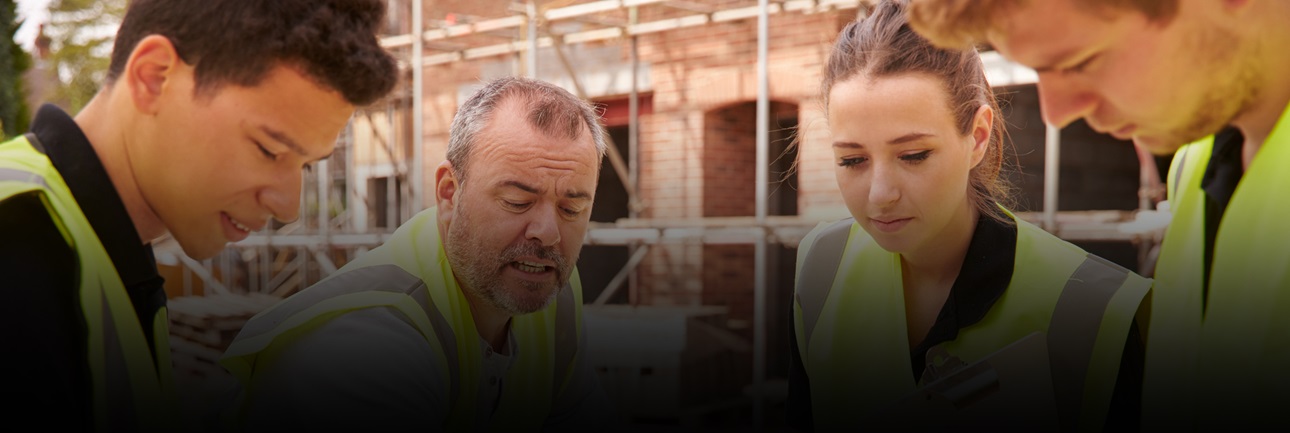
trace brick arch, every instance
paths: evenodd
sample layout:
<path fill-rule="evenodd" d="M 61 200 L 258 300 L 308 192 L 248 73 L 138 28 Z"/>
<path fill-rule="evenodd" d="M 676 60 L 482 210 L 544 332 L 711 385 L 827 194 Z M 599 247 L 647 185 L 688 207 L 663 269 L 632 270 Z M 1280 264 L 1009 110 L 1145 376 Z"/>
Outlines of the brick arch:
<path fill-rule="evenodd" d="M 703 147 L 702 165 L 703 171 L 703 217 L 751 216 L 755 214 L 756 138 L 756 101 L 741 101 L 720 106 L 704 112 Z M 774 162 L 781 153 L 775 150 L 782 147 L 782 141 L 792 136 L 798 114 L 798 104 L 792 102 L 770 101 L 770 150 L 767 162 Z M 778 178 L 774 172 L 770 174 L 772 180 Z"/>

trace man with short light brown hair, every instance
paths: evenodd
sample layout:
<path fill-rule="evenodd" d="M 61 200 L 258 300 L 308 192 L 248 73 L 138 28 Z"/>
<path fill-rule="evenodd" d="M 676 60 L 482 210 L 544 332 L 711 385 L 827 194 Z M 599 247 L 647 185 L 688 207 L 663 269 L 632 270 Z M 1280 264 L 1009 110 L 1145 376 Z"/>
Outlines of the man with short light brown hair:
<path fill-rule="evenodd" d="M 593 105 L 550 83 L 517 76 L 490 80 L 459 107 L 451 125 L 447 157 L 435 170 L 434 207 L 420 212 L 397 229 L 384 244 L 355 259 L 325 279 L 251 318 L 230 347 L 221 362 L 244 384 L 243 403 L 232 414 L 234 424 L 249 431 L 542 431 L 612 431 L 619 419 L 601 387 L 587 348 L 580 277 L 576 267 L 589 221 L 606 144 L 604 131 Z"/>
<path fill-rule="evenodd" d="M 1143 427 L 1147 429 L 1255 429 L 1284 428 L 1279 412 L 1290 403 L 1290 344 L 1290 231 L 1284 220 L 1290 209 L 1283 191 L 1290 179 L 1290 63 L 1290 2 L 1250 0 L 1201 1 L 1093 0 L 993 1 L 915 0 L 910 14 L 913 28 L 940 44 L 985 43 L 1007 58 L 1035 69 L 1044 120 L 1059 127 L 1084 118 L 1092 128 L 1128 140 L 1159 155 L 1174 154 L 1170 169 L 1168 206 L 1173 214 L 1158 262 L 1149 320 L 1143 388 Z"/>

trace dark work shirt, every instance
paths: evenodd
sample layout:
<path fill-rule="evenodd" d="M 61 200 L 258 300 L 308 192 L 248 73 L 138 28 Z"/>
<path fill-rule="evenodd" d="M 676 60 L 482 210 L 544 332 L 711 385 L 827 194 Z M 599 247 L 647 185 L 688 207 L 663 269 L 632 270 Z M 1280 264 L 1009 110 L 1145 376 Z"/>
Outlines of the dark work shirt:
<path fill-rule="evenodd" d="M 4 330 L 6 347 L 15 352 L 4 355 L 8 380 L 5 389 L 9 397 L 6 409 L 21 418 L 30 418 L 43 428 L 59 431 L 63 428 L 81 431 L 92 429 L 91 380 L 87 352 L 87 325 L 79 305 L 79 261 L 37 193 L 27 193 L 0 201 L 0 275 L 4 275 L 5 299 L 0 304 L 0 328 Z M 54 105 L 41 106 L 30 130 L 61 176 L 107 252 L 128 293 L 150 347 L 154 347 L 152 331 L 153 317 L 167 300 L 150 245 L 143 244 L 124 205 L 88 139 L 73 119 Z"/>
<path fill-rule="evenodd" d="M 910 350 L 911 370 L 916 381 L 921 378 L 925 369 L 927 351 L 936 345 L 956 339 L 960 330 L 981 321 L 1008 287 L 1013 274 L 1017 239 L 1017 228 L 983 216 L 978 221 L 958 276 L 946 301 L 924 340 Z M 1142 344 L 1135 323 L 1131 329 L 1126 345 L 1106 426 L 1108 431 L 1136 430 L 1138 422 L 1138 401 L 1140 394 L 1142 363 Z M 800 431 L 813 431 L 813 415 L 811 411 L 810 379 L 807 375 L 797 345 L 794 323 L 790 320 L 790 352 L 789 393 L 787 403 L 787 416 L 789 425 Z"/>
<path fill-rule="evenodd" d="M 1205 213 L 1204 217 L 1205 233 L 1205 241 L 1203 285 L 1204 293 L 1203 300 L 1207 300 L 1210 272 L 1212 268 L 1213 253 L 1217 232 L 1226 208 L 1232 197 L 1244 173 L 1242 154 L 1244 139 L 1238 128 L 1229 127 L 1215 135 L 1212 153 L 1201 182 L 1201 186 L 1205 193 Z"/>

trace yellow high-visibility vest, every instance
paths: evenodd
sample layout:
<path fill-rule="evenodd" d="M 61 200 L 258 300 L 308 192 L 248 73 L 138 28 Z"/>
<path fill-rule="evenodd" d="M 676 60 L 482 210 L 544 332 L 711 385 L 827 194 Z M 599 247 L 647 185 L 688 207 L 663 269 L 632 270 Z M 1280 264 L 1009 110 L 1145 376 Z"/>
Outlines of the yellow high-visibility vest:
<path fill-rule="evenodd" d="M 79 300 L 82 314 L 86 321 L 94 425 L 98 431 L 130 430 L 151 431 L 173 431 L 178 425 L 178 403 L 170 354 L 167 310 L 163 306 L 153 317 L 153 340 L 157 357 L 155 362 L 143 330 L 125 287 L 110 257 L 62 177 L 42 150 L 43 146 L 34 135 L 28 134 L 0 144 L 0 201 L 21 194 L 39 194 L 52 219 L 79 260 Z"/>
<path fill-rule="evenodd" d="M 475 427 L 483 348 L 472 318 L 469 304 L 455 280 L 439 236 L 435 207 L 421 212 L 395 231 L 385 244 L 366 253 L 317 284 L 256 315 L 247 324 L 220 362 L 248 388 L 253 386 L 252 375 L 258 362 L 273 362 L 261 356 L 273 346 L 287 344 L 298 334 L 290 331 L 317 325 L 347 311 L 376 307 L 389 307 L 403 313 L 442 357 L 449 371 L 441 371 L 440 383 L 450 383 L 451 408 L 444 428 L 448 431 L 474 431 Z M 552 402 L 567 387 L 577 353 L 582 314 L 582 291 L 576 269 L 554 303 L 537 312 L 513 317 L 510 326 L 518 354 L 516 362 L 507 373 L 499 403 L 489 422 L 489 429 L 501 431 L 537 431 L 549 416 Z M 380 267 L 398 267 L 391 272 L 381 269 L 373 273 L 383 280 L 365 284 L 326 284 L 328 280 L 341 277 L 348 272 L 358 272 Z M 391 279 L 410 279 L 411 284 L 391 283 Z"/>
<path fill-rule="evenodd" d="M 1149 429 L 1242 428 L 1284 428 L 1284 417 L 1279 414 L 1290 400 L 1290 294 L 1290 191 L 1290 110 L 1285 111 L 1241 179 L 1224 213 L 1215 238 L 1209 278 L 1208 300 L 1204 298 L 1205 193 L 1201 185 L 1213 148 L 1213 135 L 1181 148 L 1175 155 L 1169 174 L 1169 201 L 1173 216 L 1164 238 L 1156 272 L 1157 289 L 1153 298 L 1144 377 L 1143 423 Z"/>
<path fill-rule="evenodd" d="M 1083 250 L 1028 223 L 1018 220 L 1014 270 L 1008 287 L 982 320 L 961 330 L 955 339 L 937 346 L 969 365 L 1036 331 L 1046 335 L 1057 414 L 1063 426 L 1076 426 L 1082 431 L 1103 429 L 1125 341 L 1139 305 L 1151 285 L 1151 281 Z M 798 350 L 810 381 L 812 412 L 817 429 L 863 428 L 860 418 L 918 390 L 911 370 L 900 256 L 882 249 L 852 218 L 834 223 L 820 225 L 804 238 L 798 250 L 797 296 L 794 313 Z"/>

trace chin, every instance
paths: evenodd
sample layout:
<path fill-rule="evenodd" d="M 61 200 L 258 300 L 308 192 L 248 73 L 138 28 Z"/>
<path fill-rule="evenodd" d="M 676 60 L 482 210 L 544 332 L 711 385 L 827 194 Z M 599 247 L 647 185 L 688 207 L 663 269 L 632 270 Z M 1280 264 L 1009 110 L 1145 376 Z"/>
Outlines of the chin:
<path fill-rule="evenodd" d="M 522 314 L 527 314 L 540 311 L 548 307 L 553 303 L 560 288 L 551 288 L 533 289 L 525 287 L 519 287 L 517 288 L 511 288 L 510 302 L 515 313 Z"/>
<path fill-rule="evenodd" d="M 223 242 L 185 242 L 180 239 L 179 243 L 184 253 L 189 257 L 196 260 L 202 260 L 211 258 L 215 256 L 224 249 L 227 243 Z"/>
<path fill-rule="evenodd" d="M 1161 139 L 1157 137 L 1139 136 L 1134 136 L 1133 141 L 1137 146 L 1141 147 L 1154 155 L 1161 156 L 1170 155 L 1176 152 L 1179 148 L 1188 143 Z"/>
<path fill-rule="evenodd" d="M 882 249 L 891 253 L 896 253 L 898 254 L 906 252 L 909 248 L 909 244 L 905 240 L 900 237 L 887 236 L 880 233 L 881 234 L 875 235 L 871 234 L 871 236 Z"/>

